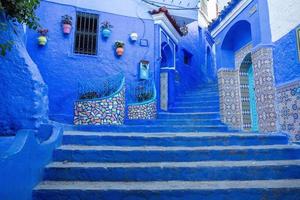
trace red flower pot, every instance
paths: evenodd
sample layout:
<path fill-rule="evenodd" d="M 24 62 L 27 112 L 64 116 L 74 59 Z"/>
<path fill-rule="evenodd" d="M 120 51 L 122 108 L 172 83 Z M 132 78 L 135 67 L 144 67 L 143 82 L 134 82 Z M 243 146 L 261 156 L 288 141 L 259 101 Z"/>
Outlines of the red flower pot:
<path fill-rule="evenodd" d="M 70 34 L 71 32 L 72 26 L 69 24 L 63 24 L 63 30 L 64 34 Z"/>
<path fill-rule="evenodd" d="M 118 56 L 122 56 L 124 52 L 124 48 L 118 47 L 116 50 L 116 52 Z"/>

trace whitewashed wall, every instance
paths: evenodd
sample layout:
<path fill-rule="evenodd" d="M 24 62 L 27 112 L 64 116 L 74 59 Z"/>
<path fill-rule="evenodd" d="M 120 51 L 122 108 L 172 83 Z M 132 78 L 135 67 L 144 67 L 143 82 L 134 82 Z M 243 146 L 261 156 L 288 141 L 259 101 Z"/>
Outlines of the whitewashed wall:
<path fill-rule="evenodd" d="M 270 21 L 271 30 L 272 36 L 272 41 L 274 42 L 276 41 L 285 35 L 293 29 L 298 25 L 300 24 L 300 0 L 268 0 L 269 9 Z"/>

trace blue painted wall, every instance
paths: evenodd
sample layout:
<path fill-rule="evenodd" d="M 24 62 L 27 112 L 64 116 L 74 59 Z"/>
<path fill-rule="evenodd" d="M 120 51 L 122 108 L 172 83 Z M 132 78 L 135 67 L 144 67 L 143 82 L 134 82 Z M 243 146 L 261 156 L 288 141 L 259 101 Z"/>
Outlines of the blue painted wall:
<path fill-rule="evenodd" d="M 24 36 L 24 31 L 22 26 L 17 24 L 13 24 L 7 21 L 4 15 L 0 11 L 0 23 L 4 23 L 6 26 L 6 30 L 0 29 L 0 37 L 1 43 L 5 41 L 13 41 L 14 43 L 12 50 L 7 52 L 5 57 L 0 56 L 0 126 L 0 135 L 5 134 L 13 134 L 20 129 L 36 129 L 42 123 L 48 121 L 48 106 L 47 87 L 44 82 L 37 67 L 28 54 L 23 40 Z"/>
<path fill-rule="evenodd" d="M 206 42 L 203 33 L 203 29 L 199 28 L 198 22 L 194 22 L 188 25 L 189 35 L 185 36 L 180 40 L 179 45 L 177 52 L 177 60 L 176 64 L 177 68 L 176 69 L 179 74 L 179 82 L 177 86 L 177 94 L 183 92 L 188 89 L 193 88 L 202 84 L 206 81 L 205 72 L 205 48 Z M 184 50 L 191 54 L 191 59 L 189 64 L 184 64 Z"/>
<path fill-rule="evenodd" d="M 266 1 L 253 0 L 250 4 L 245 7 L 243 11 L 238 14 L 228 25 L 217 34 L 214 38 L 216 42 L 216 63 L 218 69 L 222 67 L 230 68 L 234 68 L 234 52 L 246 45 L 247 43 L 251 42 L 254 48 L 258 45 L 262 45 L 271 44 L 271 34 L 269 22 L 268 10 L 268 6 Z M 211 27 L 210 30 L 211 31 L 227 16 L 232 9 L 228 9 L 223 11 L 223 12 L 219 18 Z M 236 6 L 240 1 L 232 1 L 232 7 Z M 248 29 L 251 28 L 251 31 Z"/>
<path fill-rule="evenodd" d="M 43 1 L 37 12 L 42 26 L 49 29 L 47 46 L 41 48 L 37 44 L 37 33 L 33 31 L 29 30 L 27 36 L 27 48 L 32 58 L 37 64 L 46 83 L 49 89 L 49 105 L 50 111 L 49 115 L 51 119 L 65 122 L 72 123 L 74 102 L 77 97 L 77 89 L 78 81 L 86 81 L 93 79 L 118 73 L 122 71 L 125 73 L 127 83 L 138 80 L 138 71 L 139 61 L 143 59 L 150 61 L 150 69 L 152 74 L 154 69 L 154 24 L 152 20 L 144 20 L 137 18 L 123 16 L 97 11 L 80 9 L 75 7 L 49 2 Z M 99 14 L 100 23 L 107 20 L 114 26 L 111 37 L 107 41 L 99 37 L 98 44 L 98 55 L 94 56 L 79 55 L 73 54 L 74 32 L 74 28 L 69 36 L 63 35 L 61 25 L 61 16 L 67 14 L 76 19 L 76 10 L 89 12 Z M 139 36 L 149 41 L 149 47 L 143 47 L 136 43 L 129 42 L 129 34 L 133 32 L 137 32 Z M 125 42 L 125 52 L 123 56 L 119 58 L 115 56 L 115 52 L 113 45 L 116 40 L 121 40 Z"/>
<path fill-rule="evenodd" d="M 275 80 L 277 85 L 278 85 L 300 78 L 300 64 L 297 47 L 296 31 L 297 27 L 296 28 L 292 30 L 286 35 L 274 43 L 273 58 L 274 56 L 274 66 Z"/>

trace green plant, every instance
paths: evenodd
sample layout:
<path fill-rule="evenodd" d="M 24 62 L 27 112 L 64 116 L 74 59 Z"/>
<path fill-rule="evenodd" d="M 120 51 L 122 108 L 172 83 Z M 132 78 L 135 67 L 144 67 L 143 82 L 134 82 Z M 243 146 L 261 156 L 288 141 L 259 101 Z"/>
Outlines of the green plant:
<path fill-rule="evenodd" d="M 62 22 L 61 20 L 62 24 L 67 24 L 72 25 L 72 17 L 68 15 L 64 15 L 63 17 L 62 15 Z"/>
<path fill-rule="evenodd" d="M 114 46 L 116 47 L 114 48 L 123 48 L 125 45 L 126 44 L 122 41 L 116 41 Z"/>
<path fill-rule="evenodd" d="M 91 99 L 95 99 L 100 97 L 98 93 L 96 92 L 87 92 L 83 94 L 78 98 L 81 100 Z"/>
<path fill-rule="evenodd" d="M 102 31 L 104 29 L 109 29 L 109 30 L 113 28 L 113 26 L 109 23 L 111 22 L 105 21 L 101 23 L 101 27 Z"/>
<path fill-rule="evenodd" d="M 45 29 L 41 28 L 43 29 L 38 29 L 38 31 L 36 31 L 42 35 L 42 36 L 46 36 L 48 32 L 48 29 Z"/>
<path fill-rule="evenodd" d="M 3 15 L 5 18 L 14 22 L 18 22 L 22 24 L 25 24 L 30 28 L 35 30 L 40 27 L 39 23 L 38 22 L 39 20 L 36 15 L 35 12 L 40 3 L 40 0 L 0 0 L 0 15 Z M 1 32 L 6 31 L 7 29 L 7 24 L 3 23 L 0 23 L 0 55 L 5 56 L 7 51 L 11 50 L 14 43 L 14 42 L 10 40 L 6 41 L 1 37 Z"/>
<path fill-rule="evenodd" d="M 137 95 L 137 98 L 138 102 L 142 102 L 150 99 L 154 96 L 152 94 L 148 92 L 143 92 L 145 93 L 141 93 Z"/>
<path fill-rule="evenodd" d="M 29 28 L 37 30 L 40 26 L 38 22 L 39 20 L 35 13 L 35 11 L 39 5 L 41 0 L 0 0 L 0 12 L 3 11 L 10 20 L 16 21 L 22 24 L 26 24 Z"/>

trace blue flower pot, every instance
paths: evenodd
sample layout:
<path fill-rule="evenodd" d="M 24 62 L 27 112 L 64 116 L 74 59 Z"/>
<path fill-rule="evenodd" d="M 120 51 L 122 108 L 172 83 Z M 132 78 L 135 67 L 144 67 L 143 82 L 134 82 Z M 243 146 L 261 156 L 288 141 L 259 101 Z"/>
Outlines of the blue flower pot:
<path fill-rule="evenodd" d="M 106 38 L 110 37 L 111 33 L 111 30 L 107 29 L 103 29 L 102 31 L 102 35 L 105 39 Z"/>

